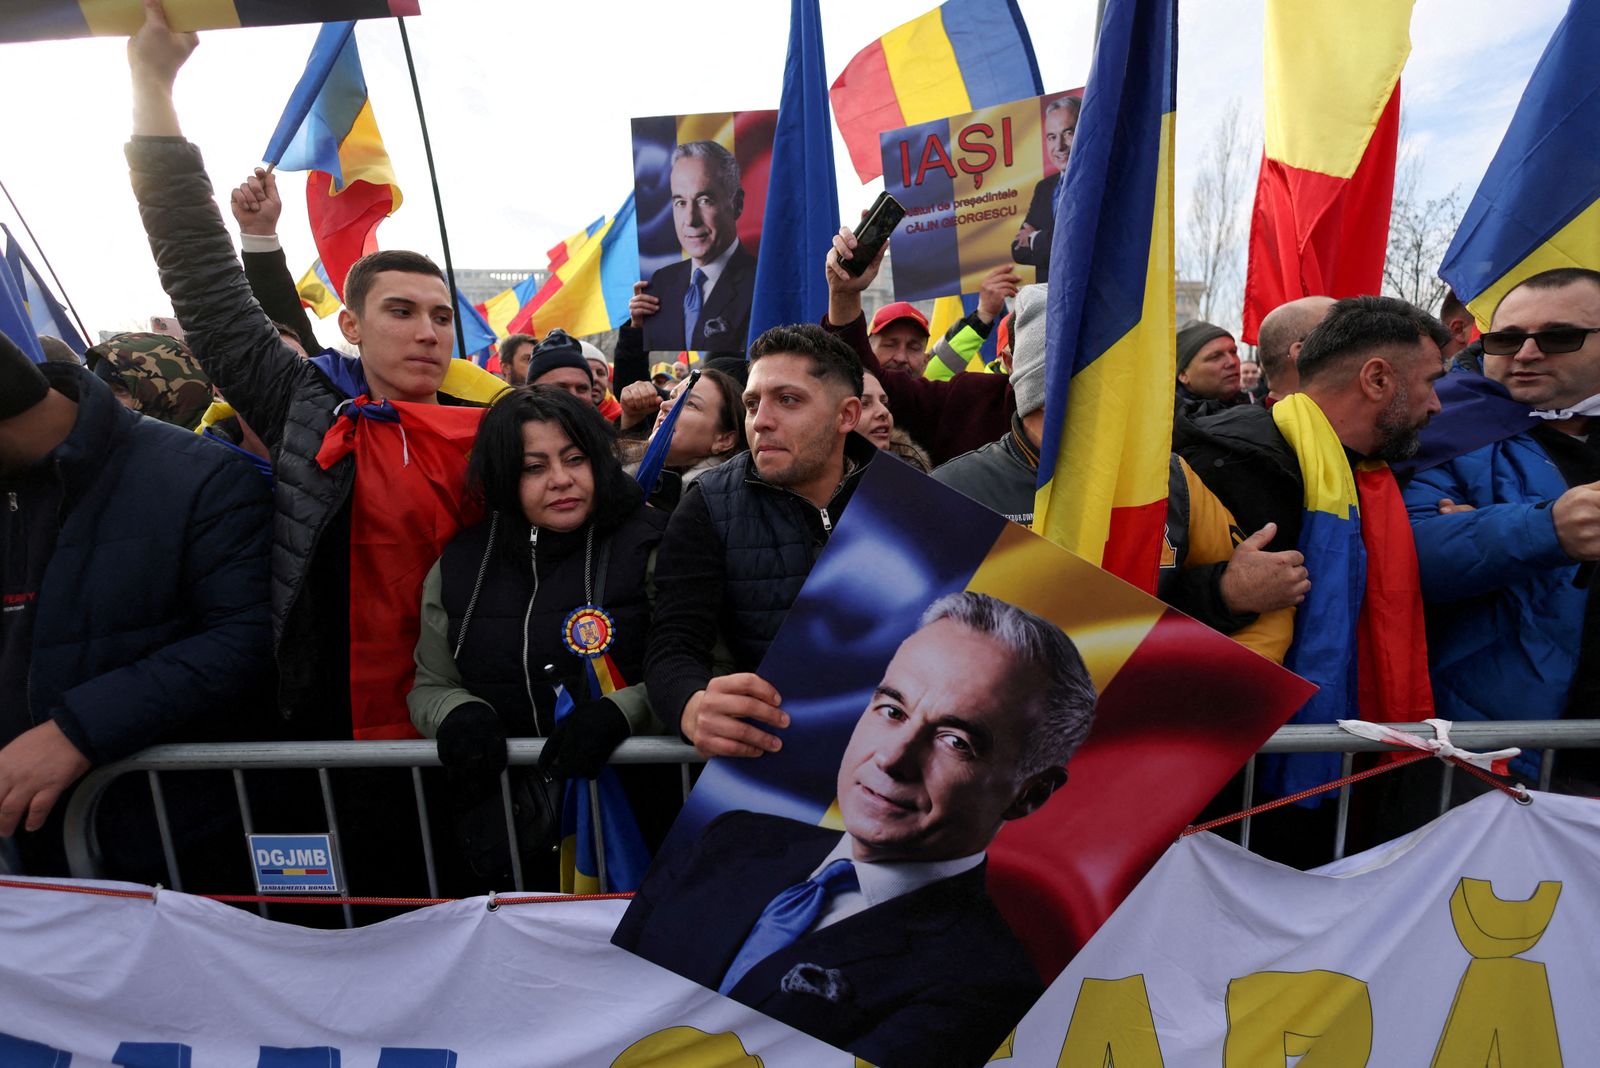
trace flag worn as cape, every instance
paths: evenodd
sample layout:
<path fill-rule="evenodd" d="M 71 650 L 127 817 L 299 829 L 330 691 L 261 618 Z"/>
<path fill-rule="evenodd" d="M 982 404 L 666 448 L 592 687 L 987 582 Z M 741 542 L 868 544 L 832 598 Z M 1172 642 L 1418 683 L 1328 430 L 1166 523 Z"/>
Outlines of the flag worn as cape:
<path fill-rule="evenodd" d="M 1339 438 L 1320 407 L 1305 393 L 1295 393 L 1272 406 L 1273 421 L 1298 458 L 1304 486 L 1304 507 L 1299 546 L 1313 583 L 1296 615 L 1294 637 L 1283 665 L 1320 687 L 1292 718 L 1295 723 L 1331 723 L 1342 718 L 1404 723 L 1428 718 L 1433 712 L 1417 556 L 1406 510 L 1392 472 L 1382 462 L 1364 461 L 1354 471 Z M 1262 758 L 1262 786 L 1271 796 L 1283 796 L 1339 778 L 1339 753 L 1309 753 Z M 1320 796 L 1302 802 L 1315 806 Z"/>

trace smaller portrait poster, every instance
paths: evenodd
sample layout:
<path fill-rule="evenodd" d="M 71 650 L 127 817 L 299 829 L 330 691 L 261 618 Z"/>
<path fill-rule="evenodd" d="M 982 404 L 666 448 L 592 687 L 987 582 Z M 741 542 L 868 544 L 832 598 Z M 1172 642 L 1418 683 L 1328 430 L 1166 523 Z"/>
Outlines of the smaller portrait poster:
<path fill-rule="evenodd" d="M 1025 284 L 1048 281 L 1056 193 L 1069 162 L 1082 93 L 1082 88 L 999 105 L 880 134 L 885 187 L 907 210 L 907 216 L 893 234 L 895 299 L 918 300 L 978 291 L 985 273 L 1005 263 L 1017 263 Z"/>
<path fill-rule="evenodd" d="M 791 718 L 775 754 L 710 762 L 613 936 L 613 943 L 877 1066 L 986 1063 L 1038 997 L 1184 827 L 1314 689 L 1310 684 L 1107 573 L 884 454 L 868 469 L 759 669 Z"/>
<path fill-rule="evenodd" d="M 644 322 L 644 343 L 649 351 L 735 352 L 745 351 L 777 114 L 775 110 L 640 118 L 631 120 L 641 280 L 650 283 L 646 292 L 660 300 L 660 310 Z"/>

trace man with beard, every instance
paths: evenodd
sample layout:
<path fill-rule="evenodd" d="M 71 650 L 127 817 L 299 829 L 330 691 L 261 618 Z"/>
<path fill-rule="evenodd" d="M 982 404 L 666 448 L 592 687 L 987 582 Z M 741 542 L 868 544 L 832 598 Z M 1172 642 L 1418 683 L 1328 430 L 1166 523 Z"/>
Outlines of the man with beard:
<path fill-rule="evenodd" d="M 1432 714 L 1417 558 L 1398 484 L 1387 465 L 1415 454 L 1420 430 L 1441 407 L 1433 386 L 1446 372 L 1440 349 L 1450 338 L 1443 326 L 1427 312 L 1394 298 L 1364 296 L 1338 301 L 1305 340 L 1297 360 L 1301 390 L 1271 407 L 1239 406 L 1214 415 L 1177 422 L 1175 448 L 1248 531 L 1277 523 L 1269 551 L 1299 550 L 1303 555 L 1311 590 L 1298 610 L 1285 665 L 1322 687 L 1296 715 L 1294 722 L 1330 723 L 1336 719 L 1365 718 L 1386 722 L 1418 720 Z M 1268 794 L 1280 797 L 1337 778 L 1337 754 L 1308 754 L 1264 761 L 1259 782 Z M 1287 863 L 1314 863 L 1323 858 L 1299 851 L 1326 841 L 1285 817 L 1280 850 L 1268 852 Z"/>
<path fill-rule="evenodd" d="M 817 326 L 804 324 L 770 328 L 752 343 L 743 402 L 749 449 L 695 480 L 674 512 L 661 543 L 656 569 L 656 611 L 646 665 L 646 680 L 657 716 L 707 755 L 756 757 L 783 744 L 770 729 L 789 725 L 776 690 L 754 673 L 878 448 L 856 431 L 862 413 L 863 369 L 849 345 Z"/>

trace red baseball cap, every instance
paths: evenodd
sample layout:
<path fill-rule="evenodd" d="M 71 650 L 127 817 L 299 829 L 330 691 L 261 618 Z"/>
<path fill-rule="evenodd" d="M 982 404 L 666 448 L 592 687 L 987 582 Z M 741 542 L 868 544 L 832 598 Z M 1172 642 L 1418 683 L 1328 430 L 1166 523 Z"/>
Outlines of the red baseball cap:
<path fill-rule="evenodd" d="M 1009 347 L 1011 339 L 1012 313 L 1008 313 L 1000 319 L 997 328 L 997 352 Z"/>
<path fill-rule="evenodd" d="M 910 303 L 902 301 L 888 304 L 882 307 L 875 313 L 868 331 L 869 336 L 874 335 L 894 322 L 903 319 L 913 320 L 926 335 L 929 331 L 929 323 L 927 318 Z"/>

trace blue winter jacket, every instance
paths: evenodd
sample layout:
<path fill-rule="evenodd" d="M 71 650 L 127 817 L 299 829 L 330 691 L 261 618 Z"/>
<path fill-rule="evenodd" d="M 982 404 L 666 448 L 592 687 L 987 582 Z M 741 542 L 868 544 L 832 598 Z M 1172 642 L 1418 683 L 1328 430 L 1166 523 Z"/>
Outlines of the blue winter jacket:
<path fill-rule="evenodd" d="M 1579 566 L 1558 546 L 1551 506 L 1568 488 L 1562 474 L 1531 435 L 1523 433 L 1474 450 L 1416 475 L 1404 491 L 1417 548 L 1423 596 L 1430 609 L 1429 649 L 1437 715 L 1450 720 L 1556 719 L 1562 716 L 1577 662 L 1588 591 L 1573 584 Z M 1440 516 L 1437 505 L 1442 497 L 1475 507 L 1473 511 Z M 1525 758 L 1517 771 L 1530 776 L 1538 770 Z"/>
<path fill-rule="evenodd" d="M 49 457 L 64 490 L 64 520 L 41 584 L 29 674 L 29 712 L 34 723 L 52 720 L 95 765 L 114 760 L 207 718 L 236 716 L 241 700 L 271 682 L 272 644 L 268 552 L 272 514 L 268 486 L 249 462 L 198 435 L 135 414 L 118 403 L 108 387 L 82 368 L 52 364 L 42 368 L 54 388 L 78 401 L 78 415 L 70 435 Z"/>

